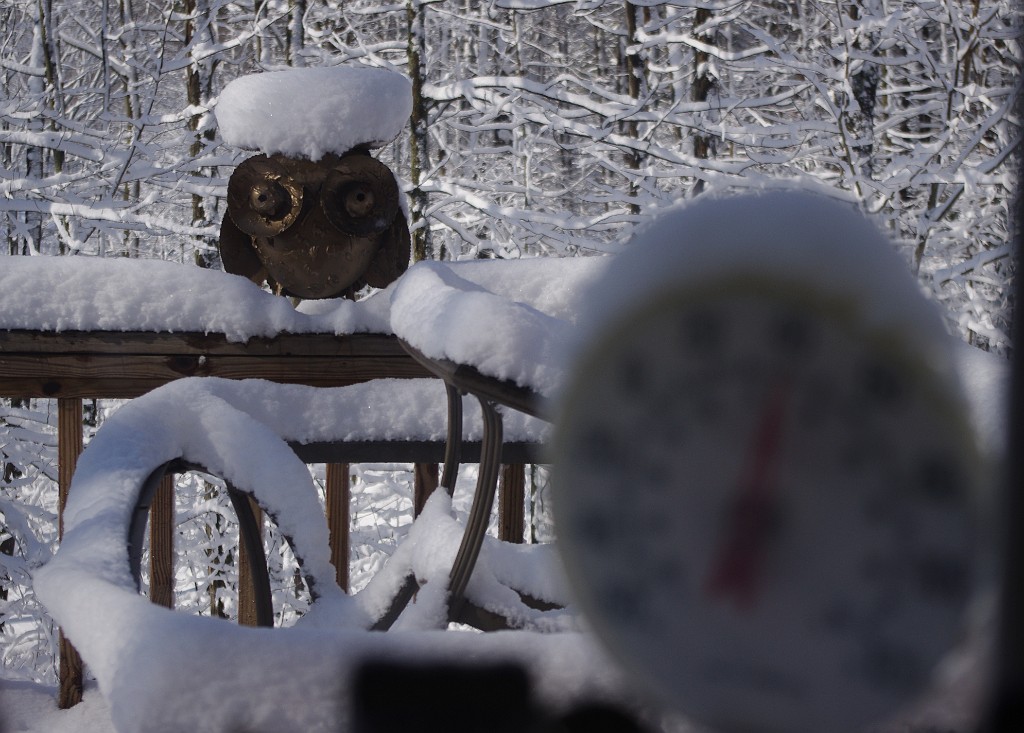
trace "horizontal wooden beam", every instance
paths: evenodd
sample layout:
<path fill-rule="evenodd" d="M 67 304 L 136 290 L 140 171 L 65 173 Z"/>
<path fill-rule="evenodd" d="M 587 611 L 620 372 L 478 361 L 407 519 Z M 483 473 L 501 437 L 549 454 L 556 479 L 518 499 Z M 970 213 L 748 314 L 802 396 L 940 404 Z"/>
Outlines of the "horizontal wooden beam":
<path fill-rule="evenodd" d="M 232 340 L 221 333 L 104 331 L 52 331 L 0 330 L 0 352 L 8 353 L 171 354 L 193 354 L 325 356 L 405 356 L 406 352 L 393 335 L 361 333 L 342 335 L 323 333 L 281 333 L 271 337 L 254 337 L 247 340 Z"/>
<path fill-rule="evenodd" d="M 239 379 L 254 378 L 319 387 L 338 387 L 381 378 L 430 378 L 430 373 L 408 356 L 393 337 L 381 335 L 335 336 L 331 335 L 285 334 L 273 339 L 252 339 L 246 343 L 228 342 L 223 335 L 190 334 L 76 333 L 0 332 L 0 397 L 133 398 L 181 377 L 208 376 Z"/>
<path fill-rule="evenodd" d="M 289 443 L 292 449 L 304 463 L 441 463 L 445 458 L 445 441 L 393 440 L 375 441 L 353 441 L 303 444 Z M 506 464 L 537 463 L 544 461 L 544 445 L 532 442 L 511 441 L 501 444 L 501 461 Z M 480 459 L 481 441 L 464 441 L 461 445 L 461 460 L 466 463 L 478 463 Z"/>
<path fill-rule="evenodd" d="M 349 358 L 264 356 L 260 357 L 171 355 L 166 356 L 62 355 L 10 355 L 0 352 L 0 397 L 29 397 L 126 398 L 137 397 L 162 385 L 184 377 L 202 376 L 241 379 L 256 378 L 285 383 L 301 384 L 318 387 L 338 387 L 381 378 L 406 378 L 431 377 L 429 373 L 408 359 L 393 357 Z"/>

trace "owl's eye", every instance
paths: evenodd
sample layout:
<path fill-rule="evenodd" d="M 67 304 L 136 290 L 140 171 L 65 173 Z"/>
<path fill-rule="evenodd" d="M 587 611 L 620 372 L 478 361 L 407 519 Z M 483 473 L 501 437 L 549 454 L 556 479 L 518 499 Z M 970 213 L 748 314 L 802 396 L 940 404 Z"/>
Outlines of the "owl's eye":
<path fill-rule="evenodd" d="M 294 223 L 302 208 L 303 192 L 302 187 L 293 181 L 281 165 L 264 155 L 257 155 L 240 164 L 229 179 L 227 203 L 229 215 L 240 230 L 251 236 L 268 237 L 278 235 Z"/>
<path fill-rule="evenodd" d="M 397 182 L 389 169 L 383 164 L 368 155 L 355 154 L 344 157 L 328 174 L 321 190 L 321 205 L 328 220 L 336 227 L 349 235 L 361 237 L 374 236 L 383 232 L 391 226 L 399 210 L 399 191 Z"/>

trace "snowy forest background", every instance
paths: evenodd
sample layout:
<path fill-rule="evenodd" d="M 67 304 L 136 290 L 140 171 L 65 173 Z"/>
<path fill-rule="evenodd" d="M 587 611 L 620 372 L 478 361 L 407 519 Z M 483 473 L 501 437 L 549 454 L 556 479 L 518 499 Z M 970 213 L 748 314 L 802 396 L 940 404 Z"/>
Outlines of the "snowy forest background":
<path fill-rule="evenodd" d="M 884 226 L 927 291 L 945 307 L 952 330 L 979 348 L 1005 353 L 1009 350 L 1010 212 L 1021 127 L 1012 107 L 1021 63 L 1018 10 L 1010 0 L 681 0 L 670 2 L 608 0 L 0 0 L 0 257 L 31 255 L 156 258 L 219 268 L 216 244 L 230 170 L 250 153 L 221 144 L 213 112 L 220 89 L 237 76 L 280 67 L 355 63 L 399 69 L 413 80 L 413 113 L 407 130 L 379 154 L 406 183 L 417 258 L 578 256 L 615 250 L 634 226 L 662 208 L 693 196 L 760 188 L 778 180 L 817 181 L 843 200 L 857 201 Z M 28 576 L 52 552 L 55 539 L 55 408 L 44 400 L 0 401 L 0 650 L 3 676 L 53 682 L 54 630 L 34 601 Z M 232 612 L 231 512 L 214 482 L 187 476 L 178 494 L 184 561 L 177 604 L 203 613 Z M 401 467 L 357 468 L 353 583 L 383 562 L 392 541 L 381 528 L 405 526 L 411 511 Z M 277 592 L 285 613 L 301 613 L 304 601 L 292 582 L 286 546 L 277 541 Z M 92 430 L 114 403 L 92 404 L 86 418 Z M 548 532 L 540 513 L 531 532 Z M 534 499 L 544 481 L 538 468 Z"/>

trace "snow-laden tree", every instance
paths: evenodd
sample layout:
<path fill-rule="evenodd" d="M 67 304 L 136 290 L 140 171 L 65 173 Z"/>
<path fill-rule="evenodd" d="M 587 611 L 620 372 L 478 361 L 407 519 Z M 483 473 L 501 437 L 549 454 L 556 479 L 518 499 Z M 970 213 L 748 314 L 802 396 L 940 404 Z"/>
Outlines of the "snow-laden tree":
<path fill-rule="evenodd" d="M 42 680 L 55 678 L 58 639 L 55 626 L 36 599 L 31 582 L 32 571 L 50 559 L 57 540 L 56 443 L 56 415 L 44 401 L 32 406 L 28 400 L 11 402 L 3 399 L 0 403 L 0 562 L 0 667 L 5 677 Z"/>
<path fill-rule="evenodd" d="M 198 125 L 208 117 L 193 92 L 203 87 L 201 69 L 212 66 L 211 56 L 229 62 L 241 39 L 237 38 L 219 48 L 209 29 L 219 12 L 224 3 L 202 2 L 203 10 L 170 4 L 108 1 L 65 5 L 59 14 L 50 14 L 48 2 L 25 2 L 9 7 L 3 68 L 6 94 L 0 114 L 0 133 L 7 170 L 1 185 L 9 251 L 22 253 L 142 256 L 190 260 L 195 236 L 211 242 L 218 228 L 193 215 L 193 195 L 222 198 L 224 181 L 194 180 L 219 161 L 194 146 Z M 239 38 L 253 37 L 251 29 Z"/>

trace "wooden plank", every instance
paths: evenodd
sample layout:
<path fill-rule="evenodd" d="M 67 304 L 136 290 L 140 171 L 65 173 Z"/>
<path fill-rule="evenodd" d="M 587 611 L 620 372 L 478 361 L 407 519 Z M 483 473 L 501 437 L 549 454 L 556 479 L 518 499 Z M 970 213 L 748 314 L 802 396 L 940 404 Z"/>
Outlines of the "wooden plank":
<path fill-rule="evenodd" d="M 57 406 L 58 411 L 58 538 L 63 538 L 64 526 L 63 516 L 75 467 L 83 448 L 82 425 L 82 402 L 78 399 L 60 399 Z M 59 651 L 59 681 L 58 702 L 60 709 L 67 709 L 81 702 L 83 690 L 83 664 L 80 656 L 61 631 L 58 638 Z"/>
<path fill-rule="evenodd" d="M 437 463 L 415 463 L 414 468 L 414 475 L 413 498 L 414 517 L 418 517 L 422 511 L 428 498 L 437 488 L 439 484 L 439 467 Z"/>
<path fill-rule="evenodd" d="M 27 397 L 92 397 L 125 398 L 137 397 L 162 385 L 183 377 L 206 376 L 241 379 L 257 378 L 284 383 L 303 384 L 316 387 L 337 387 L 383 378 L 423 378 L 431 375 L 407 357 L 389 357 L 227 356 L 85 355 L 62 354 L 24 355 L 1 353 L 0 358 L 0 396 Z"/>
<path fill-rule="evenodd" d="M 58 705 L 60 709 L 68 709 L 80 703 L 83 695 L 83 665 L 81 657 L 61 631 L 58 635 L 59 663 L 59 678 Z"/>
<path fill-rule="evenodd" d="M 394 336 L 379 334 L 358 334 L 339 336 L 328 334 L 281 334 L 271 338 L 253 338 L 246 342 L 230 342 L 223 334 L 110 332 L 66 332 L 0 331 L 0 396 L 21 397 L 92 397 L 133 398 L 178 378 L 190 376 L 214 376 L 228 378 L 256 378 L 321 387 L 341 386 L 381 378 L 425 378 L 430 374 L 414 362 Z"/>
<path fill-rule="evenodd" d="M 525 485 L 525 466 L 521 464 L 505 464 L 502 468 L 499 492 L 499 539 L 510 542 L 517 543 L 523 543 L 525 522 L 524 513 Z"/>
<path fill-rule="evenodd" d="M 59 522 L 58 531 L 59 538 L 63 537 L 64 530 L 63 513 L 68 497 L 71 483 L 77 461 L 83 450 L 82 424 L 83 414 L 82 400 L 76 399 L 61 399 L 57 401 L 58 417 L 58 518 Z"/>
<path fill-rule="evenodd" d="M 256 606 L 252 570 L 253 562 L 249 555 L 244 542 L 240 541 L 238 547 L 238 624 L 249 626 L 257 626 Z M 249 496 L 248 500 L 262 537 L 263 513 L 261 507 Z"/>
<path fill-rule="evenodd" d="M 244 341 L 232 341 L 222 334 L 187 333 L 111 332 L 0 330 L 0 352 L 30 354 L 61 353 L 116 354 L 203 354 L 269 356 L 393 356 L 406 357 L 406 352 L 394 336 L 386 334 L 352 334 L 348 335 L 283 333 L 270 337 L 257 337 Z"/>
<path fill-rule="evenodd" d="M 174 575 L 174 553 L 173 549 L 175 518 L 174 491 L 174 475 L 168 472 L 162 479 L 150 508 L 150 555 L 149 559 L 150 579 L 150 599 L 153 603 L 169 608 L 173 608 Z"/>
<path fill-rule="evenodd" d="M 349 589 L 349 559 L 350 497 L 349 465 L 345 463 L 328 463 L 326 467 L 325 487 L 326 491 L 325 509 L 328 523 L 331 561 L 335 568 L 337 585 L 347 593 Z"/>
<path fill-rule="evenodd" d="M 370 441 L 295 443 L 288 443 L 304 463 L 442 463 L 445 455 L 445 444 L 443 440 L 428 441 L 408 440 L 376 440 Z M 544 446 L 539 443 L 512 441 L 502 443 L 501 456 L 503 463 L 531 463 L 540 462 L 544 455 Z M 461 459 L 465 463 L 479 463 L 481 441 L 463 441 Z"/>

